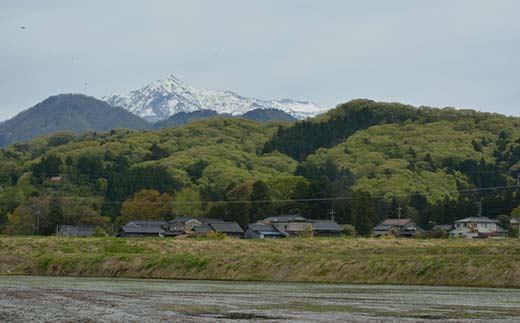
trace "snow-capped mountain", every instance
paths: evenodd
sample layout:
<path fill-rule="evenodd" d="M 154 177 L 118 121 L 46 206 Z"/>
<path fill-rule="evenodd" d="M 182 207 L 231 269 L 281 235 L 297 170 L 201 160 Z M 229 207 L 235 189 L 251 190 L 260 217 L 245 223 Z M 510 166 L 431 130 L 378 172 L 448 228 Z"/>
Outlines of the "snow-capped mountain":
<path fill-rule="evenodd" d="M 125 93 L 119 93 L 101 98 L 111 105 L 121 107 L 147 120 L 152 121 L 164 120 L 180 112 L 191 112 L 201 110 L 213 110 L 220 114 L 242 115 L 252 110 L 259 109 L 277 109 L 285 112 L 298 119 L 303 119 L 323 113 L 328 110 L 310 102 L 286 99 L 278 100 L 262 100 L 253 98 L 243 97 L 233 92 L 229 91 L 199 90 L 186 85 L 172 75 L 164 79 L 154 82 L 140 89 Z"/>

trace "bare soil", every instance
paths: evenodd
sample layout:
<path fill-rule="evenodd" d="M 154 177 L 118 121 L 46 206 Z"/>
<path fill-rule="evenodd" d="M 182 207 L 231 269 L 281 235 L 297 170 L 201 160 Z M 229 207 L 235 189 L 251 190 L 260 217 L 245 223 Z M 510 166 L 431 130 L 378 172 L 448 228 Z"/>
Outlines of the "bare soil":
<path fill-rule="evenodd" d="M 257 321 L 288 322 L 461 322 L 518 322 L 520 318 L 520 290 L 480 288 L 411 286 L 281 283 L 263 283 L 121 279 L 64 278 L 52 277 L 13 277 L 0 277 L 0 322 L 207 322 L 253 322 Z"/>

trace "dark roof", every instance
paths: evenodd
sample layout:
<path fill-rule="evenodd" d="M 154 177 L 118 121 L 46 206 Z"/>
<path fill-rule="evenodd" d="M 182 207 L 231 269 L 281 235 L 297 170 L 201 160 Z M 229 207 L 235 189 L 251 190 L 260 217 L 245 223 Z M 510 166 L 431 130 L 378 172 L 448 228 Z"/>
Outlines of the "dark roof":
<path fill-rule="evenodd" d="M 167 226 L 168 224 L 168 222 L 161 220 L 133 220 L 124 225 L 127 226 L 144 227 L 144 226 L 148 227 L 152 227 L 156 226 L 160 227 L 161 226 Z"/>
<path fill-rule="evenodd" d="M 58 235 L 72 236 L 85 237 L 92 236 L 96 230 L 96 226 L 82 226 L 64 225 L 60 225 L 59 228 Z"/>
<path fill-rule="evenodd" d="M 213 230 L 217 232 L 230 233 L 243 233 L 243 230 L 237 222 L 210 222 L 209 225 Z"/>
<path fill-rule="evenodd" d="M 282 234 L 273 226 L 268 224 L 259 223 L 255 223 L 257 224 L 251 224 L 246 228 L 257 232 L 267 232 L 278 233 Z"/>
<path fill-rule="evenodd" d="M 409 229 L 411 229 L 412 228 L 405 225 L 410 224 L 416 224 L 412 221 L 407 222 L 404 224 L 399 224 L 404 222 L 401 221 L 404 220 L 409 220 L 407 219 L 403 219 L 400 221 L 389 221 L 387 220 L 373 228 L 373 232 L 377 234 L 386 234 L 390 233 L 394 231 L 399 233 L 400 234 L 405 234 L 403 233 L 414 231 Z M 425 232 L 425 230 L 420 227 L 416 225 L 413 226 L 416 232 Z M 390 224 L 392 223 L 399 223 L 397 224 Z M 392 220 L 398 220 L 396 219 L 389 219 Z"/>
<path fill-rule="evenodd" d="M 170 223 L 185 223 L 189 221 L 195 219 L 191 217 L 181 216 L 177 216 L 177 217 L 170 221 L 167 222 Z"/>
<path fill-rule="evenodd" d="M 197 226 L 193 228 L 193 232 L 194 231 L 198 233 L 205 233 L 213 231 L 213 230 L 207 223 L 205 224 L 200 225 L 202 226 Z"/>
<path fill-rule="evenodd" d="M 486 217 L 470 217 L 466 218 L 455 221 L 455 223 L 467 223 L 471 222 L 484 223 L 498 223 L 499 221 L 494 219 L 490 219 Z"/>
<path fill-rule="evenodd" d="M 165 229 L 168 225 L 167 221 L 157 220 L 133 220 L 124 225 L 120 230 L 125 233 L 133 233 L 137 234 L 141 233 L 146 234 L 162 234 L 166 235 L 170 233 Z"/>
<path fill-rule="evenodd" d="M 342 229 L 340 225 L 334 221 L 332 220 L 314 220 L 313 223 L 313 229 L 316 231 L 341 231 Z"/>
<path fill-rule="evenodd" d="M 410 223 L 412 223 L 414 222 L 410 219 L 386 219 L 382 224 L 382 225 L 397 226 L 403 226 Z"/>
<path fill-rule="evenodd" d="M 159 234 L 159 233 L 163 234 L 168 233 L 162 227 L 154 226 L 149 227 L 141 226 L 123 226 L 120 230 L 126 233 L 155 233 Z"/>
<path fill-rule="evenodd" d="M 247 230 L 251 230 L 259 234 L 261 234 L 265 237 L 266 236 L 278 236 L 283 237 L 288 236 L 287 234 L 279 231 L 272 225 L 268 224 L 258 223 L 254 223 L 256 224 L 252 224 L 248 225 Z"/>
<path fill-rule="evenodd" d="M 288 215 L 286 216 L 274 216 L 266 218 L 262 221 L 265 223 L 278 222 L 310 222 L 310 220 L 306 219 L 301 216 L 297 215 Z"/>
<path fill-rule="evenodd" d="M 202 224 L 206 224 L 218 222 L 226 222 L 222 219 L 205 218 L 198 218 L 197 220 L 201 222 Z"/>

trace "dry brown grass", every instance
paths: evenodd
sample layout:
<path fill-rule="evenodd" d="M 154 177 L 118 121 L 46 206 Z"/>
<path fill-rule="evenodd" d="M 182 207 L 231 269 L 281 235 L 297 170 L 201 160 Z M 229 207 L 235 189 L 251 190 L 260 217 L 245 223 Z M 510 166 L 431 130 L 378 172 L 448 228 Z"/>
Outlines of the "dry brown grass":
<path fill-rule="evenodd" d="M 288 239 L 268 241 L 227 240 L 86 238 L 40 237 L 0 237 L 0 274 L 68 275 L 77 276 L 160 278 L 312 282 L 349 283 L 414 284 L 510 287 L 520 287 L 520 240 L 415 240 L 393 239 Z"/>

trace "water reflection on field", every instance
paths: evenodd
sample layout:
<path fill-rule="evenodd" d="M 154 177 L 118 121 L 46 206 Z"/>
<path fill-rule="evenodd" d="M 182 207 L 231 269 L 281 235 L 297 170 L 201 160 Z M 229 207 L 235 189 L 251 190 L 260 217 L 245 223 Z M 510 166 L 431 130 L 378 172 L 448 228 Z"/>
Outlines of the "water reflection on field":
<path fill-rule="evenodd" d="M 319 321 L 328 322 L 332 321 L 411 322 L 423 321 L 484 322 L 516 322 L 520 320 L 520 290 L 511 289 L 405 286 L 269 283 L 116 279 L 32 277 L 0 277 L 0 322 L 50 321 L 119 322 L 172 321 L 192 322 L 211 321 Z"/>

